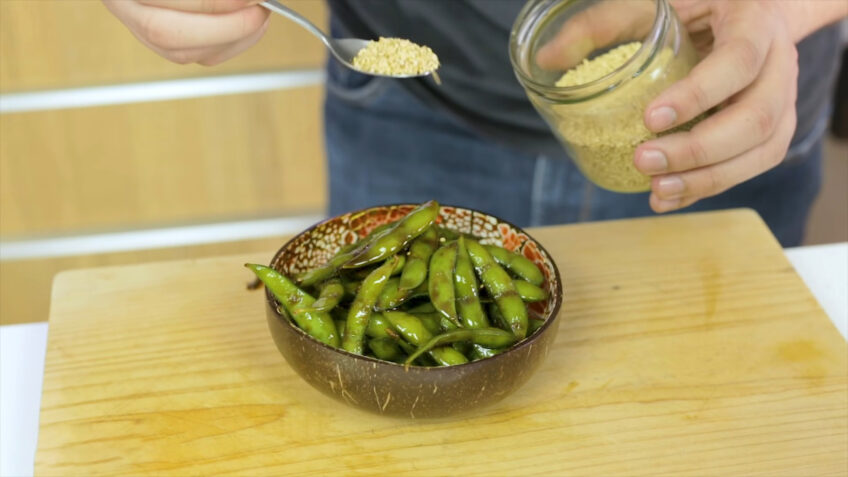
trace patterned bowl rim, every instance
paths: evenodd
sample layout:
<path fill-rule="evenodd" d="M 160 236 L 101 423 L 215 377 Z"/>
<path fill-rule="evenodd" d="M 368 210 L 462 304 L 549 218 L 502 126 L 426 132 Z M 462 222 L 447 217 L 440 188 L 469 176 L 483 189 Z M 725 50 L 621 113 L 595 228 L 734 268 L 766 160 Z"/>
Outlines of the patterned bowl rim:
<path fill-rule="evenodd" d="M 530 346 L 547 330 L 558 317 L 564 297 L 561 276 L 555 261 L 549 252 L 543 247 L 541 243 L 522 228 L 495 215 L 475 209 L 444 204 L 440 204 L 440 216 L 442 208 L 451 208 L 457 210 L 465 210 L 489 216 L 523 234 L 535 244 L 551 263 L 556 281 L 556 287 L 554 297 L 554 305 L 550 315 L 545 317 L 545 322 L 531 336 L 527 337 L 518 343 L 493 356 L 457 365 L 432 367 L 411 365 L 408 371 L 419 370 L 434 372 L 479 366 L 486 362 L 492 362 L 523 348 Z M 274 305 L 276 300 L 265 286 L 266 301 L 272 310 L 277 319 L 283 322 L 297 333 L 301 334 L 314 343 L 320 346 L 348 357 L 368 363 L 400 367 L 405 367 L 400 363 L 396 363 L 349 352 L 343 349 L 328 345 L 314 338 L 293 323 L 288 317 L 281 314 Z M 421 204 L 401 203 L 374 206 L 344 213 L 317 222 L 293 237 L 283 244 L 273 256 L 269 266 L 277 271 L 275 265 L 290 244 L 302 236 L 311 233 L 320 226 L 338 219 L 345 215 L 363 214 L 379 209 L 410 206 L 415 207 Z"/>

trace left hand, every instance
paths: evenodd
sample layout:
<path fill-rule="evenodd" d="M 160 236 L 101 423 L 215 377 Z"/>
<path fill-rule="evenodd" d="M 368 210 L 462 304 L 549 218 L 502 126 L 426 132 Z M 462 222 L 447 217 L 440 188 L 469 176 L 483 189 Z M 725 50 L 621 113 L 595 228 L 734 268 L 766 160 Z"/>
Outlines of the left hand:
<path fill-rule="evenodd" d="M 635 166 L 642 172 L 652 177 L 650 204 L 655 212 L 665 212 L 686 207 L 701 199 L 715 195 L 777 166 L 785 156 L 796 126 L 795 104 L 798 72 L 797 53 L 788 24 L 790 15 L 782 9 L 784 3 L 765 0 L 735 1 L 710 1 L 676 0 L 673 4 L 696 44 L 713 41 L 712 51 L 682 80 L 672 86 L 649 104 L 644 116 L 645 125 L 653 132 L 660 132 L 685 123 L 716 106 L 723 105 L 720 110 L 688 131 L 670 134 L 641 144 L 635 152 Z"/>

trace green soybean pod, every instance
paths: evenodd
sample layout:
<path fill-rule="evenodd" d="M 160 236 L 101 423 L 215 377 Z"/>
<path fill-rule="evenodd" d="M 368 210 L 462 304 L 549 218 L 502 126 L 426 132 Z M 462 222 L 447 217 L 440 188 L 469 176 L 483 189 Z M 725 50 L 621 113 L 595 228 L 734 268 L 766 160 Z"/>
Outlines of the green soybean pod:
<path fill-rule="evenodd" d="M 457 311 L 463 325 L 468 328 L 484 328 L 490 326 L 487 319 L 478 296 L 478 286 L 474 270 L 465 245 L 465 237 L 461 236 L 457 243 L 457 250 L 454 274 L 454 285 Z"/>
<path fill-rule="evenodd" d="M 334 320 L 335 325 L 338 333 L 338 336 L 343 336 L 346 325 L 346 321 L 344 320 Z"/>
<path fill-rule="evenodd" d="M 329 280 L 322 285 L 319 296 L 310 308 L 312 311 L 328 312 L 334 308 L 340 301 L 343 297 L 345 293 L 344 287 L 339 279 L 335 278 Z"/>
<path fill-rule="evenodd" d="M 431 226 L 418 237 L 411 242 L 409 249 L 407 260 L 400 277 L 399 289 L 404 290 L 410 290 L 414 289 L 423 283 L 427 277 L 429 260 L 432 254 L 438 247 L 438 236 L 435 228 Z"/>
<path fill-rule="evenodd" d="M 346 263 L 360 254 L 370 246 L 372 241 L 380 237 L 382 233 L 389 228 L 392 224 L 384 224 L 377 227 L 367 236 L 356 242 L 342 246 L 336 254 L 324 265 L 297 275 L 296 279 L 299 284 L 305 287 L 314 285 L 331 277 Z"/>
<path fill-rule="evenodd" d="M 391 329 L 391 326 L 387 320 L 379 313 L 373 313 L 368 322 L 366 329 L 366 335 L 373 338 L 387 338 L 391 335 L 386 331 Z"/>
<path fill-rule="evenodd" d="M 381 261 L 397 253 L 412 240 L 427 230 L 433 223 L 438 216 L 440 208 L 438 202 L 432 200 L 422 204 L 374 238 L 368 246 L 353 258 L 344 264 L 344 268 L 357 268 Z"/>
<path fill-rule="evenodd" d="M 468 359 L 460 352 L 449 346 L 443 346 L 429 350 L 429 354 L 436 362 L 440 366 L 452 366 L 467 363 Z M 414 360 L 409 360 L 410 365 Z"/>
<path fill-rule="evenodd" d="M 543 301 L 548 298 L 547 292 L 543 289 L 529 282 L 519 279 L 513 280 L 514 285 L 518 294 L 524 302 L 534 302 Z"/>
<path fill-rule="evenodd" d="M 403 312 L 395 311 L 390 311 L 383 313 L 383 315 L 404 340 L 413 345 L 418 346 L 429 341 L 433 335 L 418 317 Z M 441 347 L 434 349 L 430 349 L 429 356 L 433 358 L 437 364 L 444 366 L 457 364 L 461 364 L 467 362 L 467 358 L 457 351 L 449 347 Z M 408 362 L 412 363 L 413 359 Z"/>
<path fill-rule="evenodd" d="M 528 318 L 526 306 L 516 291 L 514 283 L 505 270 L 499 266 L 485 248 L 474 240 L 468 240 L 466 244 L 471 260 L 478 275 L 497 305 L 499 310 L 517 339 L 523 339 L 526 335 L 528 323 Z"/>
<path fill-rule="evenodd" d="M 439 243 L 445 243 L 451 241 L 457 240 L 461 235 L 459 232 L 440 226 L 436 227 Z"/>
<path fill-rule="evenodd" d="M 389 277 L 397 262 L 397 257 L 393 257 L 375 270 L 364 279 L 357 295 L 348 313 L 345 333 L 342 342 L 342 348 L 353 353 L 362 354 L 364 347 L 364 341 L 365 333 L 373 308 Z"/>
<path fill-rule="evenodd" d="M 420 319 L 423 325 L 433 334 L 437 334 L 442 331 L 440 321 L 441 318 L 439 313 L 435 312 L 431 312 L 429 313 L 409 313 Z"/>
<path fill-rule="evenodd" d="M 402 273 L 402 271 L 404 268 L 407 261 L 407 258 L 405 254 L 398 254 L 397 257 L 398 257 L 398 261 L 395 267 L 392 271 L 391 275 L 394 276 Z"/>
<path fill-rule="evenodd" d="M 413 315 L 404 312 L 396 311 L 386 311 L 382 315 L 390 324 L 393 329 L 404 339 L 412 345 L 417 346 L 428 341 L 432 337 L 432 333 L 430 333 L 419 318 Z"/>
<path fill-rule="evenodd" d="M 544 324 L 545 320 L 531 319 L 529 320 L 528 329 L 528 336 L 531 335 L 537 330 Z"/>
<path fill-rule="evenodd" d="M 482 359 L 488 358 L 496 355 L 502 352 L 502 349 L 487 348 L 473 343 L 471 351 L 471 357 L 472 361 L 476 361 Z"/>
<path fill-rule="evenodd" d="M 376 338 L 368 340 L 368 347 L 378 359 L 395 362 L 400 360 L 402 358 L 403 354 L 400 347 L 396 341 L 388 337 L 386 338 Z"/>
<path fill-rule="evenodd" d="M 343 277 L 340 280 L 344 289 L 344 298 L 353 298 L 356 296 L 361 285 L 361 281 L 347 279 Z"/>
<path fill-rule="evenodd" d="M 431 350 L 436 347 L 458 342 L 468 342 L 489 348 L 504 348 L 512 345 L 515 341 L 515 337 L 511 332 L 495 328 L 479 328 L 475 329 L 460 329 L 449 331 L 434 337 L 423 345 L 419 345 L 418 349 L 411 355 L 407 359 L 405 363 L 407 366 L 415 359 L 422 354 Z"/>
<path fill-rule="evenodd" d="M 418 303 L 402 311 L 415 314 L 420 313 L 433 313 L 437 311 L 430 300 L 424 302 Z"/>
<path fill-rule="evenodd" d="M 492 322 L 498 327 L 505 330 L 511 330 L 509 325 L 501 313 L 496 303 L 490 302 L 487 308 L 488 314 Z"/>
<path fill-rule="evenodd" d="M 398 277 L 390 279 L 380 296 L 376 305 L 376 310 L 381 311 L 396 308 L 411 299 L 421 297 L 427 295 L 427 288 L 426 284 L 422 284 L 412 290 L 400 290 Z"/>
<path fill-rule="evenodd" d="M 456 309 L 454 281 L 454 271 L 457 246 L 455 241 L 440 248 L 434 252 L 431 258 L 428 284 L 428 288 L 431 301 L 438 312 L 442 314 L 444 326 L 451 328 L 459 327 L 460 324 Z"/>
<path fill-rule="evenodd" d="M 255 273 L 281 304 L 298 326 L 311 336 L 324 343 L 335 347 L 339 346 L 339 334 L 329 313 L 308 311 L 300 307 L 310 307 L 316 300 L 296 285 L 289 279 L 272 268 L 256 264 L 245 264 L 245 266 Z"/>
<path fill-rule="evenodd" d="M 507 250 L 501 247 L 488 244 L 485 248 L 496 261 L 501 265 L 507 268 L 521 278 L 535 285 L 540 286 L 544 280 L 544 276 L 537 266 L 531 261 L 522 255 Z"/>

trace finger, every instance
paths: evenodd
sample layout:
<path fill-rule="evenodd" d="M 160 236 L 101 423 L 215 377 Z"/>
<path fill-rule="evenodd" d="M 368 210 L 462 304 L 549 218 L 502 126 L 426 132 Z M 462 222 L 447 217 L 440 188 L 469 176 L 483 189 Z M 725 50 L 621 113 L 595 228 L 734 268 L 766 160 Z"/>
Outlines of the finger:
<path fill-rule="evenodd" d="M 233 12 L 258 3 L 262 0 L 162 0 L 138 0 L 139 2 L 148 6 L 190 12 L 216 14 Z"/>
<path fill-rule="evenodd" d="M 644 174 L 653 175 L 690 170 L 715 164 L 745 152 L 764 142 L 774 134 L 780 118 L 794 98 L 786 93 L 794 88 L 797 75 L 797 56 L 794 46 L 786 42 L 778 42 L 769 53 L 760 75 L 749 87 L 737 96 L 732 104 L 696 125 L 691 131 L 672 134 L 640 144 L 635 153 L 635 166 Z"/>
<path fill-rule="evenodd" d="M 774 137 L 766 143 L 732 159 L 710 166 L 678 174 L 660 176 L 652 178 L 652 195 L 650 201 L 652 208 L 657 212 L 664 212 L 688 206 L 697 200 L 718 194 L 740 183 L 750 179 L 778 165 L 784 157 L 789 146 L 796 122 L 796 116 L 791 111 L 782 118 L 781 123 Z"/>
<path fill-rule="evenodd" d="M 758 75 L 767 55 L 773 35 L 755 32 L 749 21 L 742 21 L 737 16 L 727 18 L 715 31 L 715 46 L 712 52 L 701 62 L 694 67 L 688 76 L 673 85 L 652 102 L 645 111 L 644 120 L 649 130 L 659 132 L 687 122 L 717 105 L 749 85 Z M 758 28 L 770 28 L 764 24 Z"/>
<path fill-rule="evenodd" d="M 672 0 L 672 5 L 678 17 L 691 33 L 694 24 L 696 30 L 709 26 L 709 19 L 711 15 L 710 4 L 701 0 Z"/>
<path fill-rule="evenodd" d="M 658 213 L 663 213 L 685 208 L 693 204 L 699 200 L 699 198 L 691 197 L 665 200 L 661 199 L 654 193 L 652 193 L 649 198 L 649 203 L 652 209 L 653 210 Z"/>
<path fill-rule="evenodd" d="M 118 0 L 109 0 L 106 6 L 128 26 L 135 36 L 147 44 L 160 50 L 180 50 L 230 44 L 252 35 L 263 25 L 271 12 L 259 6 L 253 6 L 232 12 L 213 15 L 201 14 L 147 6 L 134 1 Z"/>
<path fill-rule="evenodd" d="M 253 46 L 265 33 L 270 22 L 270 18 L 268 18 L 263 26 L 256 32 L 250 36 L 232 44 L 223 49 L 217 51 L 213 54 L 205 56 L 201 59 L 195 61 L 198 63 L 205 66 L 213 66 L 221 63 L 229 59 L 238 55 Z"/>
<path fill-rule="evenodd" d="M 652 22 L 650 20 L 655 14 L 655 8 L 649 3 L 626 0 L 617 0 L 597 4 L 575 15 L 564 23 L 554 38 L 539 49 L 536 55 L 537 66 L 550 70 L 571 68 L 597 49 L 629 39 L 644 37 Z"/>

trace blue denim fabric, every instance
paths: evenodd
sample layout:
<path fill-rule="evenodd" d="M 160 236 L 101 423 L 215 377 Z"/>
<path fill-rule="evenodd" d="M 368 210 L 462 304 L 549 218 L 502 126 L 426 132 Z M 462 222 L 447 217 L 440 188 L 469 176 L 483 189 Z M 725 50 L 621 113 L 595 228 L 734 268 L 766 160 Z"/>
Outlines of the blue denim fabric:
<path fill-rule="evenodd" d="M 441 203 L 480 209 L 524 227 L 655 215 L 648 206 L 648 194 L 617 194 L 598 188 L 586 180 L 564 152 L 560 157 L 533 156 L 494 144 L 448 114 L 423 104 L 391 80 L 364 76 L 343 68 L 331 60 L 328 65 L 325 107 L 325 135 L 329 177 L 329 215 L 375 205 L 406 202 L 415 203 L 437 198 Z M 809 210 L 819 190 L 821 181 L 821 141 L 817 138 L 807 150 L 778 167 L 718 196 L 700 201 L 682 212 L 742 207 L 753 208 L 760 214 L 784 247 L 800 244 Z"/>

